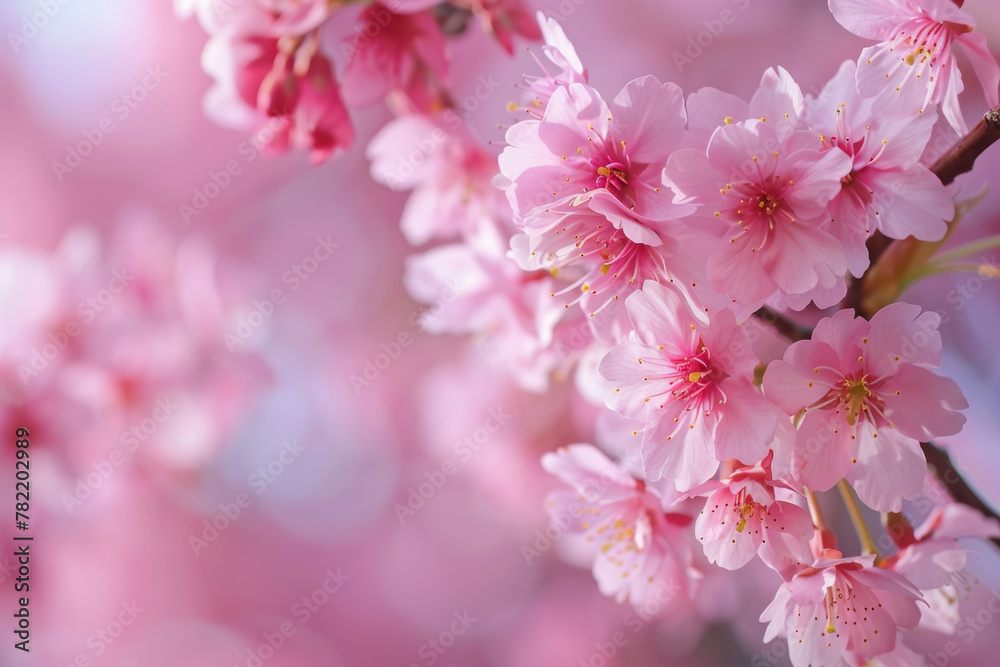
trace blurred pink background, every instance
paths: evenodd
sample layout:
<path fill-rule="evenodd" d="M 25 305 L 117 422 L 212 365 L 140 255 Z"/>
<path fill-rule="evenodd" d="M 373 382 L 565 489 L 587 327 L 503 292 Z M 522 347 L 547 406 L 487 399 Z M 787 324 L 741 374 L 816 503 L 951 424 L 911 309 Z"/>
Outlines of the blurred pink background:
<path fill-rule="evenodd" d="M 556 485 L 537 464 L 543 452 L 592 437 L 592 410 L 565 381 L 540 398 L 519 390 L 472 342 L 423 334 L 410 318 L 423 310 L 402 289 L 403 259 L 412 252 L 397 228 L 406 193 L 392 193 L 370 179 L 364 145 L 390 117 L 382 106 L 353 114 L 359 137 L 352 151 L 314 168 L 302 152 L 271 158 L 256 153 L 246 135 L 216 126 L 203 115 L 202 99 L 212 82 L 198 64 L 207 37 L 195 20 L 178 21 L 168 1 L 52 1 L 59 11 L 25 43 L 8 46 L 0 65 L 0 233 L 0 294 L 4 444 L 19 425 L 32 431 L 32 652 L 13 651 L 8 625 L 1 625 L 0 665 L 287 666 L 755 665 L 788 664 L 781 646 L 762 648 L 759 618 L 779 582 L 764 567 L 708 575 L 696 603 L 640 612 L 601 597 L 588 569 L 560 561 L 556 547 L 527 562 L 522 546 L 537 548 L 548 522 L 541 500 Z M 706 84 L 748 97 L 767 67 L 782 64 L 812 93 L 865 44 L 840 28 L 820 0 L 711 0 L 700 2 L 533 0 L 530 5 L 560 19 L 599 89 L 613 93 L 633 77 L 651 73 L 690 92 Z M 919 286 L 908 299 L 946 312 L 944 372 L 958 379 L 971 403 L 968 428 L 950 441 L 958 464 L 987 499 L 1000 504 L 997 328 L 1000 324 L 998 281 L 942 276 Z M 514 83 L 536 66 L 521 44 L 512 59 L 474 28 L 453 43 L 456 97 L 469 95 L 483 74 L 503 85 L 466 122 L 481 139 L 501 142 Z M 737 19 L 681 72 L 673 55 L 725 9 Z M 980 610 L 1000 584 L 996 552 L 972 556 L 968 570 L 981 582 L 965 608 Z M 995 189 L 962 227 L 956 242 L 1000 231 L 1000 198 Z M 992 665 L 1000 643 L 995 628 L 977 634 L 949 664 Z M 82 330 L 25 384 L 18 370 L 70 323 Z M 7 0 L 0 9 L 2 33 L 20 33 L 39 0 Z M 995 52 L 1000 43 L 1000 10 L 988 0 L 968 0 Z M 993 148 L 963 186 L 970 194 L 999 172 L 1000 148 Z M 84 138 L 97 145 L 67 173 L 52 169 Z M 10 555 L 0 557 L 4 609 L 14 608 Z M 12 497 L 13 446 L 2 445 L 4 498 Z M 196 192 L 217 194 L 187 222 L 180 205 L 194 205 Z M 963 285 L 976 293 L 956 308 L 948 295 Z M 102 308 L 91 317 L 80 305 L 93 297 Z M 235 159 L 240 172 L 227 179 L 219 175 Z M 113 271 L 132 276 L 118 293 Z M 501 427 L 482 437 L 491 414 Z M 351 383 L 371 365 L 369 384 Z M 974 85 L 965 108 L 978 109 Z"/>

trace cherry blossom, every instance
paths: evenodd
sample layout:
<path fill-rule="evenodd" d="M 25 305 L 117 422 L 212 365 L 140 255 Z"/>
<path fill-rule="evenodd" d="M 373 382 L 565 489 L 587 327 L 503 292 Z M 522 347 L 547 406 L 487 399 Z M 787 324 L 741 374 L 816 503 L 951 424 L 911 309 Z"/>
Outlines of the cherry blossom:
<path fill-rule="evenodd" d="M 531 12 L 522 0 L 456 0 L 455 5 L 461 7 L 467 7 L 474 15 L 478 16 L 486 31 L 494 36 L 504 49 L 510 54 L 514 50 L 513 36 L 518 35 L 529 40 L 539 40 L 542 36 L 538 25 L 534 20 Z"/>
<path fill-rule="evenodd" d="M 685 491 L 708 480 L 717 471 L 721 459 L 760 460 L 767 452 L 767 445 L 774 438 L 778 412 L 751 383 L 756 360 L 748 338 L 728 309 L 710 315 L 694 309 L 683 293 L 648 280 L 641 291 L 633 293 L 625 303 L 634 331 L 628 343 L 611 350 L 601 363 L 600 372 L 607 380 L 604 400 L 610 408 L 628 417 L 644 422 L 642 445 L 643 472 L 651 480 L 665 477 L 674 480 L 678 490 Z"/>
<path fill-rule="evenodd" d="M 672 193 L 660 183 L 659 169 L 673 148 L 679 145 L 685 118 L 680 90 L 673 84 L 660 84 L 653 76 L 631 81 L 609 106 L 595 89 L 578 82 L 557 89 L 549 101 L 543 119 L 519 121 L 506 132 L 508 145 L 500 156 L 501 173 L 511 184 L 506 193 L 513 209 L 515 222 L 523 228 L 526 242 L 514 241 L 515 257 L 525 269 L 545 268 L 560 271 L 574 266 L 582 275 L 575 284 L 587 299 L 583 306 L 593 311 L 651 278 L 670 281 L 674 269 L 663 255 L 681 257 L 678 265 L 687 283 L 686 253 L 678 240 L 670 236 L 670 223 L 694 210 L 692 206 L 672 203 Z"/>
<path fill-rule="evenodd" d="M 927 464 L 918 442 L 959 432 L 966 419 L 959 411 L 969 406 L 954 380 L 933 374 L 941 358 L 940 317 L 910 304 L 896 303 L 883 308 L 868 321 L 854 316 L 853 310 L 843 310 L 817 324 L 811 340 L 791 344 L 783 358 L 769 364 L 763 380 L 764 393 L 790 416 L 802 416 L 792 456 L 793 475 L 812 490 L 827 490 L 843 477 L 852 484 L 863 502 L 880 511 L 899 511 L 903 499 L 913 498 L 922 488 Z"/>
<path fill-rule="evenodd" d="M 707 258 L 709 277 L 714 287 L 742 304 L 760 304 L 776 292 L 801 309 L 816 290 L 827 293 L 816 305 L 829 306 L 839 300 L 846 290 L 844 278 L 847 269 L 843 245 L 829 232 L 827 204 L 841 190 L 841 179 L 851 171 L 851 159 L 841 151 L 820 151 L 814 134 L 796 129 L 804 102 L 798 86 L 784 69 L 765 73 L 753 107 L 763 115 L 748 120 L 726 117 L 712 136 L 706 151 L 690 148 L 677 151 L 669 157 L 663 180 L 681 194 L 681 201 L 699 204 L 698 223 L 714 242 Z"/>
<path fill-rule="evenodd" d="M 875 555 L 846 558 L 837 550 L 827 548 L 817 561 L 797 573 L 792 579 L 781 586 L 772 602 L 761 616 L 760 621 L 769 623 L 763 641 L 768 642 L 777 637 L 787 637 L 790 657 L 794 665 L 835 666 L 858 657 L 869 659 L 895 650 L 898 628 L 911 628 L 917 625 L 920 614 L 917 603 L 921 598 L 918 590 L 899 574 L 874 566 Z"/>
<path fill-rule="evenodd" d="M 740 569 L 759 553 L 763 561 L 780 573 L 794 573 L 812 561 L 807 543 L 813 534 L 813 524 L 808 512 L 793 503 L 777 500 L 775 493 L 776 484 L 771 475 L 772 451 L 758 464 L 739 467 L 717 482 L 709 482 L 699 491 L 706 492 L 712 490 L 696 523 L 695 534 L 701 542 L 709 561 L 727 569 Z"/>
<path fill-rule="evenodd" d="M 957 132 L 963 134 L 968 131 L 957 98 L 965 87 L 953 51 L 956 42 L 962 45 L 976 74 L 983 86 L 987 105 L 995 108 L 1000 100 L 1000 66 L 988 47 L 983 33 L 975 31 L 976 22 L 973 16 L 951 0 L 829 0 L 829 6 L 835 17 L 845 28 L 862 37 L 880 41 L 877 45 L 864 49 L 858 59 L 857 78 L 858 90 L 864 98 L 874 98 L 881 113 L 901 117 L 927 111 L 929 105 L 940 105 L 942 114 Z"/>
<path fill-rule="evenodd" d="M 546 390 L 551 373 L 567 364 L 558 347 L 562 331 L 559 327 L 566 317 L 566 310 L 548 298 L 555 279 L 545 272 L 525 273 L 504 259 L 476 253 L 467 244 L 447 244 L 408 258 L 404 281 L 411 295 L 417 300 L 430 306 L 430 310 L 420 316 L 417 322 L 421 328 L 432 333 L 474 334 L 481 344 L 494 352 L 493 360 L 501 362 L 523 387 L 536 391 Z"/>
<path fill-rule="evenodd" d="M 214 116 L 229 124 L 255 126 L 267 150 L 275 154 L 293 147 L 310 150 L 312 162 L 321 162 L 352 145 L 355 135 L 351 118 L 341 97 L 331 62 L 319 48 L 318 37 L 290 38 L 267 37 L 233 24 L 215 34 L 205 48 L 206 67 L 217 80 L 205 103 Z"/>
<path fill-rule="evenodd" d="M 918 588 L 928 602 L 928 606 L 921 606 L 921 628 L 953 634 L 960 621 L 959 600 L 971 590 L 971 577 L 964 573 L 968 551 L 958 539 L 1000 537 L 1000 522 L 982 515 L 979 511 L 960 503 L 950 503 L 934 510 L 921 526 L 914 531 L 901 515 L 888 515 L 888 531 L 901 551 L 887 558 L 884 565 L 904 576 Z"/>
<path fill-rule="evenodd" d="M 855 88 L 855 64 L 847 60 L 817 98 L 807 98 L 805 116 L 812 130 L 819 132 L 825 148 L 842 151 L 852 158 L 852 169 L 842 180 L 842 188 L 828 205 L 833 228 L 846 250 L 849 269 L 858 278 L 869 266 L 868 251 L 864 244 L 877 230 L 896 240 L 912 236 L 920 240 L 935 241 L 942 239 L 954 212 L 952 198 L 938 177 L 919 162 L 937 119 L 933 111 L 900 119 L 887 118 L 872 99 L 862 99 Z"/>
<path fill-rule="evenodd" d="M 573 45 L 557 21 L 551 18 L 546 18 L 542 12 L 538 12 L 537 19 L 545 43 L 540 47 L 550 62 L 558 67 L 560 71 L 552 75 L 539 60 L 539 65 L 545 76 L 533 76 L 525 75 L 518 87 L 525 91 L 525 102 L 520 106 L 514 103 L 508 105 L 508 111 L 523 111 L 536 119 L 541 120 L 549 100 L 556 89 L 575 83 L 588 83 L 587 71 L 580 60 Z"/>
<path fill-rule="evenodd" d="M 666 588 L 673 596 L 688 594 L 698 574 L 693 568 L 687 528 L 691 522 L 689 514 L 666 511 L 660 494 L 622 470 L 593 445 L 576 444 L 542 456 L 544 469 L 570 486 L 573 490 L 555 491 L 547 497 L 546 507 L 554 523 L 564 528 L 570 536 L 577 537 L 581 548 L 593 558 L 593 574 L 602 593 L 622 602 L 627 600 L 637 607 Z"/>
<path fill-rule="evenodd" d="M 433 117 L 411 114 L 394 119 L 373 138 L 367 149 L 373 178 L 395 190 L 413 189 L 400 221 L 401 232 L 412 245 L 421 245 L 435 238 L 452 239 L 461 237 L 481 252 L 497 256 L 505 254 L 513 228 L 505 211 L 503 193 L 491 184 L 497 172 L 496 157 L 485 150 L 471 137 L 458 116 L 446 112 Z"/>
<path fill-rule="evenodd" d="M 373 36 L 360 42 L 353 35 L 345 39 L 343 45 L 349 57 L 343 76 L 343 92 L 345 100 L 352 106 L 365 106 L 381 101 L 388 93 L 396 91 L 404 102 L 400 106 L 407 110 L 428 111 L 441 109 L 446 103 L 444 91 L 450 84 L 450 61 L 444 37 L 434 18 L 428 12 L 410 13 L 394 13 L 386 6 L 376 2 L 367 7 L 358 18 L 362 25 L 378 26 Z"/>

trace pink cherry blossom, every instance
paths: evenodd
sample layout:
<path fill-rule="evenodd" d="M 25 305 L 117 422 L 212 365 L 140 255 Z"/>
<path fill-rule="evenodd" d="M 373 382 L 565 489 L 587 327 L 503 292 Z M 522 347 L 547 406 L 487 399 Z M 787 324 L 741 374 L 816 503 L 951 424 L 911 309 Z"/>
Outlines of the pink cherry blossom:
<path fill-rule="evenodd" d="M 777 500 L 771 472 L 772 451 L 757 465 L 739 467 L 719 481 L 707 483 L 708 489 L 715 489 L 708 498 L 695 526 L 695 533 L 705 549 L 705 554 L 709 561 L 730 570 L 738 569 L 746 565 L 758 552 L 764 562 L 777 571 L 789 577 L 812 561 L 808 543 L 813 534 L 813 523 L 807 511 L 792 503 Z"/>
<path fill-rule="evenodd" d="M 524 388 L 542 392 L 548 387 L 550 375 L 568 361 L 558 348 L 560 331 L 557 327 L 567 318 L 567 310 L 548 297 L 555 279 L 545 272 L 525 273 L 504 258 L 475 253 L 467 244 L 447 244 L 408 258 L 404 279 L 408 290 L 415 299 L 431 307 L 416 321 L 422 329 L 432 333 L 473 334 L 490 354 L 491 361 L 501 363 Z"/>
<path fill-rule="evenodd" d="M 330 60 L 320 51 L 318 38 L 313 36 L 291 41 L 227 28 L 213 36 L 205 50 L 206 66 L 218 82 L 205 101 L 216 119 L 234 125 L 255 125 L 267 151 L 279 153 L 293 147 L 310 150 L 313 162 L 320 162 L 353 144 L 355 133 L 350 116 L 341 98 Z"/>
<path fill-rule="evenodd" d="M 675 480 L 677 490 L 685 491 L 708 480 L 717 471 L 720 460 L 727 458 L 755 461 L 763 458 L 775 433 L 778 412 L 751 383 L 756 360 L 748 337 L 729 310 L 721 310 L 710 315 L 695 309 L 679 291 L 647 280 L 642 290 L 632 294 L 625 303 L 634 331 L 629 342 L 610 351 L 601 363 L 600 372 L 607 379 L 605 401 L 609 407 L 627 417 L 644 422 L 642 453 L 644 475 L 653 481 L 663 477 Z"/>
<path fill-rule="evenodd" d="M 994 108 L 1000 101 L 1000 65 L 987 46 L 985 34 L 975 31 L 976 22 L 973 16 L 951 0 L 829 0 L 830 9 L 841 25 L 859 36 L 880 42 L 863 50 L 858 60 L 857 79 L 858 90 L 864 98 L 875 98 L 880 113 L 895 117 L 925 112 L 929 105 L 941 105 L 943 115 L 955 130 L 962 134 L 968 132 L 957 97 L 965 87 L 952 49 L 956 42 L 962 45 L 976 74 L 983 86 L 987 105 Z"/>
<path fill-rule="evenodd" d="M 628 601 L 637 607 L 666 589 L 670 597 L 690 594 L 693 582 L 698 576 L 692 565 L 692 555 L 687 532 L 692 519 L 688 514 L 665 511 L 660 494 L 618 467 L 593 445 L 576 444 L 542 456 L 542 466 L 549 472 L 571 486 L 573 490 L 555 491 L 547 497 L 546 506 L 554 524 L 568 532 L 568 537 L 577 538 L 583 550 L 593 558 L 593 574 L 602 593 L 621 602 Z"/>
<path fill-rule="evenodd" d="M 259 34 L 274 37 L 303 35 L 317 28 L 329 18 L 336 6 L 327 0 L 243 0 L 239 2 L 221 2 L 217 0 L 175 0 L 175 8 L 180 17 L 185 18 L 193 14 L 197 16 L 199 22 L 206 31 L 213 34 L 232 24 L 258 23 Z"/>
<path fill-rule="evenodd" d="M 550 73 L 542 63 L 537 61 L 545 76 L 525 75 L 518 87 L 525 91 L 525 101 L 521 106 L 511 103 L 508 107 L 508 111 L 522 111 L 539 121 L 543 116 L 549 100 L 556 89 L 575 83 L 588 83 L 588 73 L 580 60 L 572 43 L 568 38 L 559 23 L 554 18 L 546 18 L 542 12 L 538 12 L 537 19 L 545 42 L 541 47 L 544 54 L 560 71 L 555 74 Z"/>
<path fill-rule="evenodd" d="M 966 419 L 959 411 L 969 406 L 955 382 L 931 372 L 940 363 L 941 339 L 937 330 L 941 317 L 909 304 L 895 303 L 884 308 L 867 321 L 846 309 L 818 323 L 811 339 L 792 344 L 782 359 L 771 362 L 762 381 L 765 394 L 791 416 L 803 413 L 791 459 L 794 478 L 813 490 L 827 490 L 843 477 L 852 484 L 863 502 L 880 511 L 899 511 L 903 499 L 911 499 L 922 489 L 927 464 L 918 442 L 959 432 Z"/>
<path fill-rule="evenodd" d="M 958 539 L 1000 537 L 1000 522 L 964 504 L 951 503 L 935 509 L 922 525 L 914 531 L 905 520 L 895 520 L 890 516 L 889 533 L 901 550 L 886 559 L 883 565 L 903 575 L 917 587 L 928 601 L 928 606 L 922 607 L 921 628 L 954 634 L 960 619 L 958 602 L 970 587 L 971 579 L 963 572 L 967 558 L 967 550 Z"/>
<path fill-rule="evenodd" d="M 806 118 L 811 129 L 820 133 L 825 148 L 841 150 L 853 159 L 852 171 L 842 179 L 842 188 L 828 205 L 833 222 L 832 226 L 847 252 L 848 266 L 855 277 L 860 277 L 869 264 L 866 242 L 877 230 L 895 240 L 913 236 L 919 240 L 934 241 L 942 239 L 954 212 L 952 198 L 938 177 L 919 161 L 938 117 L 933 111 L 898 119 L 888 118 L 874 100 L 861 98 L 855 88 L 855 62 L 846 61 L 818 96 L 806 101 Z"/>
<path fill-rule="evenodd" d="M 609 106 L 595 89 L 578 82 L 555 90 L 541 120 L 527 120 L 514 124 L 507 133 L 508 146 L 500 156 L 501 173 L 511 184 L 506 193 L 527 239 L 515 244 L 515 256 L 524 268 L 572 269 L 579 272 L 577 283 L 587 300 L 583 306 L 594 311 L 650 278 L 669 282 L 678 268 L 685 282 L 690 275 L 684 267 L 688 255 L 678 240 L 670 235 L 671 223 L 694 210 L 692 206 L 673 204 L 671 191 L 660 183 L 660 169 L 670 152 L 679 144 L 684 124 L 684 113 L 680 90 L 673 84 L 660 84 L 653 76 L 631 81 Z M 676 258 L 676 267 L 669 264 L 665 256 Z"/>
<path fill-rule="evenodd" d="M 441 108 L 446 102 L 445 91 L 450 84 L 450 62 L 444 36 L 430 12 L 406 14 L 393 12 L 383 4 L 376 2 L 367 7 L 359 17 L 360 24 L 377 26 L 373 36 L 358 40 L 355 34 L 344 40 L 342 47 L 350 56 L 343 75 L 343 91 L 345 99 L 350 106 L 366 106 L 380 101 L 393 91 L 397 92 L 405 110 L 424 112 Z"/>
<path fill-rule="evenodd" d="M 839 551 L 826 549 L 817 561 L 799 572 L 779 589 L 774 599 L 759 619 L 769 624 L 763 641 L 768 642 L 777 637 L 787 637 L 790 659 L 796 667 L 838 666 L 846 663 L 854 665 L 857 657 L 869 659 L 896 649 L 898 628 L 913 628 L 918 622 L 920 613 L 916 602 L 921 599 L 919 591 L 900 574 L 874 566 L 875 555 L 844 559 Z"/>
<path fill-rule="evenodd" d="M 355 138 L 355 132 L 349 114 L 341 99 L 338 85 L 334 77 L 330 61 L 317 53 L 310 59 L 308 67 L 299 82 L 299 97 L 294 109 L 288 116 L 287 137 L 292 146 L 310 151 L 313 163 L 321 162 L 338 152 L 350 148 Z"/>
<path fill-rule="evenodd" d="M 529 9 L 522 0 L 458 0 L 455 4 L 459 6 L 467 6 L 480 20 L 485 30 L 494 36 L 504 49 L 511 55 L 514 50 L 513 36 L 517 35 L 532 41 L 542 39 L 542 34 Z"/>
<path fill-rule="evenodd" d="M 802 110 L 802 93 L 785 70 L 766 71 L 753 106 L 763 115 L 749 120 L 727 118 L 712 136 L 707 152 L 692 148 L 680 150 L 671 155 L 664 171 L 664 181 L 680 193 L 683 201 L 699 204 L 698 223 L 714 242 L 707 261 L 712 286 L 744 305 L 761 303 L 777 292 L 796 308 L 804 307 L 815 290 L 825 294 L 816 305 L 827 306 L 837 302 L 846 290 L 844 275 L 847 269 L 842 244 L 827 230 L 829 218 L 826 205 L 841 189 L 841 179 L 851 171 L 851 159 L 841 151 L 821 151 L 814 134 L 796 129 Z"/>
<path fill-rule="evenodd" d="M 367 149 L 373 179 L 395 190 L 412 189 L 400 222 L 403 235 L 412 245 L 421 245 L 435 238 L 451 239 L 461 237 L 482 253 L 502 257 L 509 245 L 509 237 L 513 230 L 503 193 L 492 185 L 492 180 L 497 173 L 496 158 L 474 141 L 457 116 L 446 113 L 432 117 L 410 114 L 389 122 L 372 140 Z"/>
<path fill-rule="evenodd" d="M 275 34 L 282 35 L 303 35 L 317 28 L 325 22 L 337 8 L 337 4 L 324 0 L 253 0 L 266 9 L 276 17 L 272 27 Z M 222 13 L 220 3 L 216 2 L 217 12 Z"/>

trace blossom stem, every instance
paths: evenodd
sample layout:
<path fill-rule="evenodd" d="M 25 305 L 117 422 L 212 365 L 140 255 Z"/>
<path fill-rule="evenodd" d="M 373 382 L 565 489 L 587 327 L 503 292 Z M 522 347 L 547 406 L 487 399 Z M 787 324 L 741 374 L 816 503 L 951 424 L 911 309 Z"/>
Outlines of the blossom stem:
<path fill-rule="evenodd" d="M 813 547 L 814 557 L 819 558 L 825 548 L 836 548 L 836 538 L 835 534 L 826 522 L 821 510 L 817 496 L 809 488 L 803 488 L 806 498 L 814 528 L 819 538 L 819 543 L 812 543 Z"/>
<path fill-rule="evenodd" d="M 940 265 L 935 263 L 927 266 L 911 275 L 907 274 L 900 282 L 901 292 L 919 279 L 934 275 L 948 273 L 977 273 L 985 277 L 993 277 L 997 271 L 997 267 L 987 264 L 962 264 Z"/>
<path fill-rule="evenodd" d="M 841 479 L 837 485 L 840 493 L 843 499 L 862 546 L 864 554 L 869 555 L 873 554 L 878 556 L 878 550 L 865 522 L 853 490 L 845 479 Z"/>
<path fill-rule="evenodd" d="M 1000 247 L 1000 235 L 995 235 L 983 239 L 965 244 L 948 252 L 937 255 L 933 258 L 935 263 L 943 263 L 956 260 L 961 259 L 973 254 L 983 252 L 990 249 Z"/>

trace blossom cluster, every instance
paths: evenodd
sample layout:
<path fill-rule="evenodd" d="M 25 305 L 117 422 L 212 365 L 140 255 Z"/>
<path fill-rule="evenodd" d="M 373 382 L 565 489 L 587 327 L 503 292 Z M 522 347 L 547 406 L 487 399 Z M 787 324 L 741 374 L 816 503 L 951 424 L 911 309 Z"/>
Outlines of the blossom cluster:
<path fill-rule="evenodd" d="M 639 606 L 665 585 L 693 597 L 710 564 L 735 571 L 758 559 L 775 574 L 777 594 L 761 615 L 765 640 L 785 638 L 794 665 L 920 664 L 906 641 L 916 626 L 954 633 L 960 596 L 953 590 L 967 553 L 958 538 L 1000 537 L 1000 524 L 959 503 L 945 502 L 916 530 L 903 512 L 929 480 L 924 445 L 962 430 L 967 402 L 956 382 L 935 372 L 941 363 L 940 316 L 899 300 L 904 284 L 880 302 L 860 298 L 871 272 L 919 274 L 958 221 L 957 190 L 937 174 L 930 139 L 969 132 L 958 97 L 965 84 L 953 51 L 960 44 L 991 108 L 1000 103 L 1000 69 L 970 13 L 951 0 L 830 0 L 830 10 L 844 28 L 875 43 L 841 66 L 818 94 L 806 96 L 786 67 L 768 68 L 749 101 L 708 86 L 686 95 L 677 85 L 648 76 L 634 79 L 612 98 L 599 91 L 559 23 L 539 13 L 536 26 L 517 1 L 366 3 L 358 21 L 373 28 L 365 47 L 351 45 L 341 84 L 319 46 L 321 24 L 346 3 L 254 1 L 215 21 L 206 4 L 193 3 L 211 37 L 205 64 L 219 82 L 210 102 L 237 97 L 258 115 L 290 119 L 284 143 L 305 146 L 322 158 L 354 139 L 346 107 L 388 98 L 397 116 L 367 145 L 373 178 L 396 190 L 412 190 L 400 226 L 411 244 L 438 243 L 407 261 L 404 281 L 414 299 L 429 304 L 453 283 L 463 286 L 449 307 L 426 317 L 428 331 L 471 336 L 526 389 L 541 393 L 572 374 L 606 442 L 563 446 L 541 458 L 544 469 L 569 487 L 550 494 L 546 509 L 568 532 L 566 550 L 590 562 L 601 593 Z M 509 51 L 512 34 L 544 40 L 540 73 L 522 78 L 501 152 L 483 145 L 447 113 L 449 76 L 444 36 L 467 14 L 480 16 Z M 836 487 L 855 516 L 864 554 L 846 555 L 824 518 L 816 495 Z M 893 525 L 894 552 L 875 549 L 856 499 Z M 886 255 L 893 240 L 931 251 Z M 412 146 L 422 148 L 419 169 L 406 162 Z"/>
<path fill-rule="evenodd" d="M 397 113 L 438 111 L 454 106 L 450 95 L 451 59 L 447 38 L 463 31 L 474 17 L 510 53 L 515 37 L 539 38 L 538 28 L 520 0 L 386 0 L 382 2 L 359 2 L 355 0 L 251 0 L 242 3 L 224 0 L 174 0 L 180 16 L 195 15 L 211 37 L 203 53 L 203 66 L 216 82 L 205 101 L 206 111 L 219 122 L 240 127 L 271 127 L 267 150 L 276 154 L 294 147 L 308 150 L 315 163 L 352 146 L 356 135 L 349 109 L 367 107 L 386 99 Z M 344 71 L 338 81 L 333 53 L 341 57 Z M 354 28 L 346 29 L 340 15 L 349 13 Z"/>

